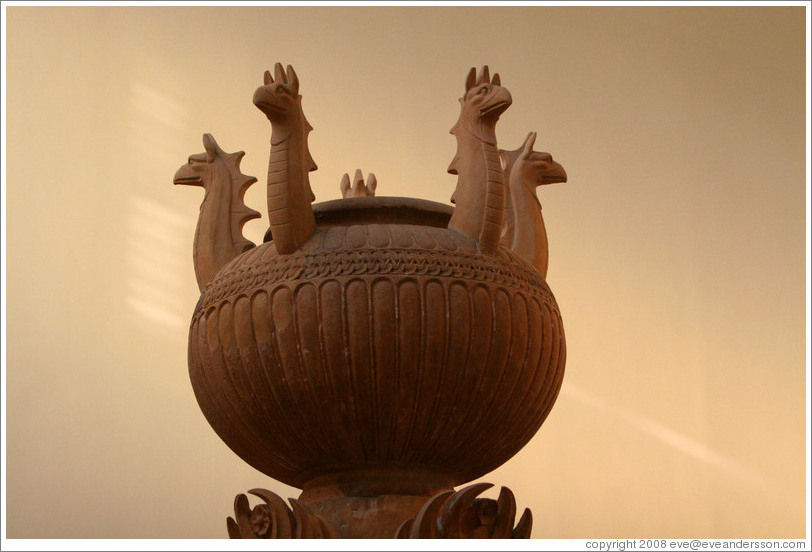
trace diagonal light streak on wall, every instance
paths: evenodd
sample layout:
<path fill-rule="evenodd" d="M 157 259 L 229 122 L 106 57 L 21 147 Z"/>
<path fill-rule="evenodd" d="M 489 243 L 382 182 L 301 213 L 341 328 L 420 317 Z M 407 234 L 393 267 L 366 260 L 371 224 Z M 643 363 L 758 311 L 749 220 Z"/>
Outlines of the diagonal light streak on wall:
<path fill-rule="evenodd" d="M 714 450 L 703 443 L 682 434 L 665 425 L 646 417 L 615 405 L 587 390 L 568 381 L 561 390 L 561 394 L 595 410 L 601 411 L 618 419 L 673 448 L 678 451 L 727 474 L 732 477 L 750 485 L 766 490 L 770 489 L 774 486 L 759 473 Z"/>

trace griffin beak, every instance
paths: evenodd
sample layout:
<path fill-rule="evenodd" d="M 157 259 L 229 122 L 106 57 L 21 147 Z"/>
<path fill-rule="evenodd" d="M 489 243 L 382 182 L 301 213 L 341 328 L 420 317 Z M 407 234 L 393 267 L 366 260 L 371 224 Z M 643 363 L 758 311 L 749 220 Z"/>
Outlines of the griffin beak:
<path fill-rule="evenodd" d="M 567 175 L 565 170 L 562 165 L 557 162 L 552 161 L 549 168 L 544 171 L 541 176 L 541 185 L 557 183 L 563 183 L 567 182 Z"/>
<path fill-rule="evenodd" d="M 175 174 L 173 180 L 173 184 L 178 185 L 189 185 L 202 186 L 202 179 L 200 175 L 192 170 L 190 165 L 187 164 L 181 167 Z"/>
<path fill-rule="evenodd" d="M 507 89 L 500 87 L 496 87 L 492 95 L 488 100 L 485 108 L 480 110 L 480 116 L 496 117 L 500 116 L 512 103 L 512 98 L 509 91 Z"/>

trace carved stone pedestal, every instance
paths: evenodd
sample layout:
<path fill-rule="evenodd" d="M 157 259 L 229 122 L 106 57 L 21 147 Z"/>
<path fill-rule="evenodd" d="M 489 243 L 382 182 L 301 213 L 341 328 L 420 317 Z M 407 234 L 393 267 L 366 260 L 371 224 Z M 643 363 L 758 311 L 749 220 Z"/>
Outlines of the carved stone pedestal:
<path fill-rule="evenodd" d="M 515 526 L 516 506 L 512 493 L 503 487 L 497 500 L 479 497 L 489 484 L 463 486 L 504 464 L 532 438 L 550 412 L 561 386 L 566 354 L 563 326 L 557 303 L 546 281 L 547 243 L 535 186 L 567 180 L 565 171 L 549 154 L 533 151 L 534 132 L 517 151 L 507 152 L 496 148 L 495 123 L 513 100 L 496 75 L 469 73 L 458 123 L 452 128 L 459 149 L 448 171 L 457 174 L 456 208 L 420 199 L 375 197 L 377 178 L 370 172 L 366 185 L 359 169 L 351 186 L 348 173 L 341 181 L 342 199 L 314 204 L 308 174 L 316 168 L 306 144 L 310 126 L 303 114 L 297 73 L 278 64 L 254 95 L 254 102 L 272 124 L 268 185 L 269 228 L 264 243 L 256 246 L 241 235 L 242 224 L 260 215 L 242 202 L 246 188 L 256 180 L 239 172 L 243 152 L 225 153 L 209 134 L 204 136 L 205 153 L 195 154 L 175 175 L 175 183 L 206 188 L 195 240 L 195 271 L 202 294 L 193 314 L 189 339 L 189 371 L 196 398 L 210 425 L 234 452 L 260 472 L 304 491 L 289 504 L 267 490 L 251 490 L 263 501 L 252 508 L 246 495 L 238 495 L 227 529 L 232 538 L 529 538 L 532 520 L 527 509 Z"/>

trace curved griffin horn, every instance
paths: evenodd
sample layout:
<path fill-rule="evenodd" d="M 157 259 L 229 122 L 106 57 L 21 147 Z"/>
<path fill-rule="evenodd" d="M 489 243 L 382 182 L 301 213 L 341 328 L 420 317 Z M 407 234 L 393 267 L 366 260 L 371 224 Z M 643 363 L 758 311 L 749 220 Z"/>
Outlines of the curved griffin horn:
<path fill-rule="evenodd" d="M 370 191 L 374 193 L 376 189 L 377 185 L 377 181 L 376 177 L 373 172 L 368 174 L 367 183 L 367 187 Z"/>
<path fill-rule="evenodd" d="M 490 84 L 490 80 L 489 69 L 487 65 L 483 65 L 483 66 L 478 79 L 477 80 L 477 84 Z"/>
<path fill-rule="evenodd" d="M 527 137 L 523 145 L 522 150 L 522 155 L 528 155 L 532 150 L 537 136 L 537 132 L 530 132 Z"/>
<path fill-rule="evenodd" d="M 346 197 L 350 189 L 350 179 L 348 173 L 344 173 L 340 183 L 340 189 L 342 193 L 342 197 Z"/>
<path fill-rule="evenodd" d="M 475 86 L 476 82 L 476 68 L 472 67 L 469 72 L 466 78 L 465 87 L 466 92 Z"/>
<path fill-rule="evenodd" d="M 274 67 L 274 78 L 277 83 L 287 83 L 287 79 L 282 65 L 281 63 L 277 62 Z"/>
<path fill-rule="evenodd" d="M 298 92 L 299 86 L 299 82 L 298 77 L 295 72 L 291 65 L 287 65 L 287 80 L 294 88 L 296 92 Z"/>
<path fill-rule="evenodd" d="M 495 73 L 492 79 L 491 84 L 495 85 L 496 86 L 501 86 L 501 81 L 500 77 L 498 73 Z"/>
<path fill-rule="evenodd" d="M 208 156 L 212 159 L 217 156 L 218 156 L 221 150 L 210 132 L 203 134 L 203 142 L 205 150 Z"/>
<path fill-rule="evenodd" d="M 270 72 L 266 70 L 264 73 L 264 78 L 263 76 L 264 84 L 266 85 L 271 84 L 274 82 Z"/>

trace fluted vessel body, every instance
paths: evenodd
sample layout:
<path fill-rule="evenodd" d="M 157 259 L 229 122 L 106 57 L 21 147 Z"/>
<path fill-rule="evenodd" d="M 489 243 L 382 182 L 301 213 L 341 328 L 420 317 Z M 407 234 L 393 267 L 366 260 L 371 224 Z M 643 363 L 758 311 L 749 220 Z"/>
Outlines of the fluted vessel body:
<path fill-rule="evenodd" d="M 438 474 L 448 487 L 475 479 L 503 464 L 533 437 L 551 409 L 562 383 L 566 350 L 561 317 L 553 295 L 539 272 L 504 246 L 491 255 L 481 255 L 474 240 L 447 228 L 451 207 L 416 199 L 363 197 L 315 204 L 316 229 L 300 250 L 286 256 L 277 253 L 273 239 L 236 257 L 206 285 L 193 315 L 189 342 L 189 370 L 196 397 L 207 420 L 233 451 L 261 472 L 295 487 L 306 488 L 311 482 L 353 472 L 395 471 Z"/>

